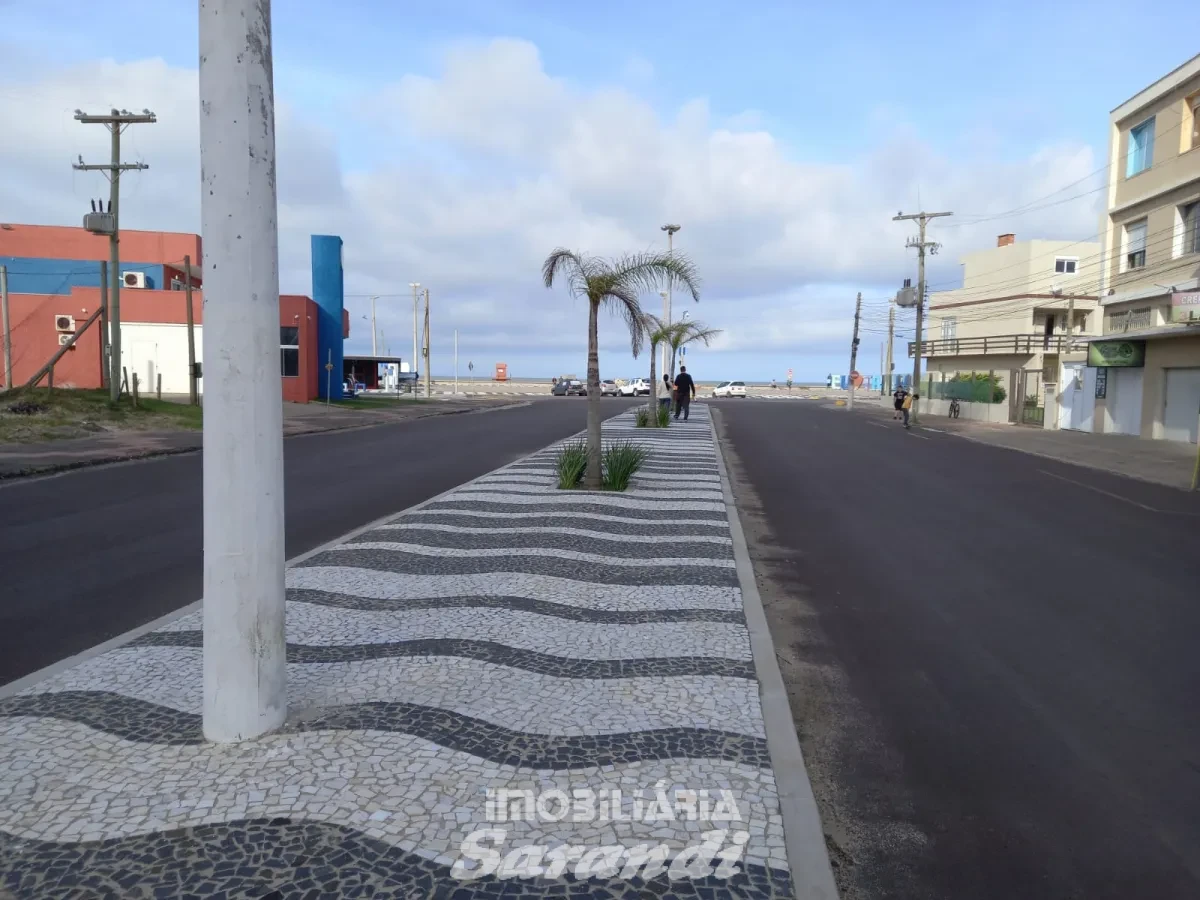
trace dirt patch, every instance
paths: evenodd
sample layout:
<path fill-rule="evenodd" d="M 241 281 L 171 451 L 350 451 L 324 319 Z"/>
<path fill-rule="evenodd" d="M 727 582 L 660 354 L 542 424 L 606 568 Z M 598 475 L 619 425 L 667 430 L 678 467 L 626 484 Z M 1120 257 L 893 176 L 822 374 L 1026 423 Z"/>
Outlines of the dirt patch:
<path fill-rule="evenodd" d="M 714 415 L 755 575 L 823 827 L 830 860 L 842 900 L 920 896 L 922 886 L 908 864 L 928 841 L 925 836 L 911 825 L 911 805 L 904 791 L 901 761 L 889 750 L 880 725 L 857 699 L 830 643 L 825 637 L 804 576 L 804 554 L 782 544 L 772 532 L 761 503 L 718 413 Z"/>

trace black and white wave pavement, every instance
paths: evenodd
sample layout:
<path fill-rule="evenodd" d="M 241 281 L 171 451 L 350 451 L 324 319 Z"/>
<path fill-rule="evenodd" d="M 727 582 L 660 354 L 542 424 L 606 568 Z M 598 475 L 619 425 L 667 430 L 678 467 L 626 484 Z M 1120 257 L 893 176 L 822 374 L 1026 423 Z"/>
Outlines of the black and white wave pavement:
<path fill-rule="evenodd" d="M 0 701 L 0 890 L 19 898 L 196 896 L 201 897 L 791 897 L 782 825 L 707 409 L 697 404 L 689 421 L 662 431 L 635 430 L 629 413 L 605 423 L 605 440 L 634 439 L 651 450 L 646 467 L 623 495 L 558 491 L 552 474 L 555 445 L 304 561 L 288 571 L 289 721 L 285 730 L 245 744 L 219 747 L 202 741 L 201 617 L 195 612 Z M 702 832 L 719 827 L 749 833 L 740 874 L 728 879 L 650 880 L 602 871 L 594 878 L 454 880 L 451 870 L 465 836 L 485 826 L 505 829 L 505 850 L 524 845 L 696 845 Z M 660 815 L 634 820 L 488 822 L 487 792 L 497 789 L 655 796 L 655 791 L 729 791 L 740 819 L 720 825 Z"/>

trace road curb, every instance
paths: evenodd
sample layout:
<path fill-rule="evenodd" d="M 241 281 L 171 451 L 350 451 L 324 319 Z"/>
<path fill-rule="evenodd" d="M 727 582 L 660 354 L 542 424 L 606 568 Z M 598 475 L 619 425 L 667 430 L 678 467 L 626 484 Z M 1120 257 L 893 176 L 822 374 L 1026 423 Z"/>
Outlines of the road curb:
<path fill-rule="evenodd" d="M 765 732 L 783 819 L 785 847 L 797 900 L 837 900 L 838 896 L 826 845 L 824 831 L 804 760 L 766 617 L 758 590 L 715 420 L 717 410 L 713 409 L 710 419 L 722 489 L 732 540 L 734 557 L 759 687 Z"/>
<path fill-rule="evenodd" d="M 0 686 L 0 701 L 43 680 L 105 653 L 201 608 L 202 598 L 122 634 Z M 418 510 L 478 481 L 506 470 L 544 451 L 547 447 L 541 447 L 529 453 L 417 503 L 378 518 L 287 560 L 284 567 L 290 568 L 317 554 L 408 513 Z"/>

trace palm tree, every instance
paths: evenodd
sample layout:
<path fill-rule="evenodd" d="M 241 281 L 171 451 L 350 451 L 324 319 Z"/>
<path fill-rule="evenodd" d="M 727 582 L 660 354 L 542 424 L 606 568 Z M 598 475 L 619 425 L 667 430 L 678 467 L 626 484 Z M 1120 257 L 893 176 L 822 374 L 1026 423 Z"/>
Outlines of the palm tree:
<path fill-rule="evenodd" d="M 587 430 L 588 463 L 584 478 L 585 489 L 596 490 L 601 489 L 601 430 L 598 349 L 598 311 L 605 304 L 621 315 L 629 329 L 633 354 L 637 356 L 641 349 L 643 336 L 643 318 L 638 297 L 640 293 L 656 290 L 663 281 L 680 284 L 698 300 L 699 279 L 694 266 L 683 253 L 645 253 L 628 255 L 612 260 L 597 258 L 558 247 L 545 259 L 542 271 L 545 287 L 552 288 L 556 279 L 566 279 L 572 294 L 588 301 Z"/>
<path fill-rule="evenodd" d="M 673 326 L 667 337 L 668 344 L 671 348 L 671 375 L 674 379 L 675 371 L 676 357 L 682 347 L 692 343 L 699 342 L 707 347 L 716 336 L 720 334 L 723 330 L 709 328 L 699 321 L 682 321 Z"/>
<path fill-rule="evenodd" d="M 658 426 L 657 409 L 658 404 L 657 391 L 658 376 L 656 371 L 657 349 L 659 345 L 665 342 L 669 344 L 673 331 L 678 329 L 679 323 L 672 325 L 666 325 L 660 317 L 648 313 L 643 315 L 643 324 L 649 344 L 651 364 L 650 373 L 650 385 L 649 414 L 652 427 Z"/>

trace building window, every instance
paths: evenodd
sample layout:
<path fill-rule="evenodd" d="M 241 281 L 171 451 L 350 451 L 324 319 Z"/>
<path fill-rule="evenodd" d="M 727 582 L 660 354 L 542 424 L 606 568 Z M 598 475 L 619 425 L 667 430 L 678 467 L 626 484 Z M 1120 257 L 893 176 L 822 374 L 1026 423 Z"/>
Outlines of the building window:
<path fill-rule="evenodd" d="M 1186 99 L 1185 104 L 1183 120 L 1184 139 L 1186 143 L 1183 149 L 1185 151 L 1200 148 L 1200 92 Z"/>
<path fill-rule="evenodd" d="M 281 373 L 282 377 L 299 377 L 299 328 L 295 326 L 280 326 Z"/>
<path fill-rule="evenodd" d="M 941 336 L 943 340 L 952 340 L 956 338 L 956 328 L 957 322 L 956 317 L 949 317 L 942 320 L 941 327 Z"/>
<path fill-rule="evenodd" d="M 1153 159 L 1155 124 L 1153 117 L 1130 130 L 1126 157 L 1127 165 L 1126 178 L 1131 177 L 1153 166 Z"/>
<path fill-rule="evenodd" d="M 1127 325 L 1129 330 L 1145 329 L 1151 327 L 1152 323 L 1152 307 L 1142 307 L 1144 308 L 1130 309 L 1128 316 Z"/>
<path fill-rule="evenodd" d="M 1146 264 L 1146 234 L 1147 224 L 1145 219 L 1125 225 L 1125 271 L 1144 268 Z"/>
<path fill-rule="evenodd" d="M 1057 258 L 1055 264 L 1055 272 L 1065 274 L 1076 274 L 1078 258 Z"/>
<path fill-rule="evenodd" d="M 1200 201 L 1195 201 L 1179 208 L 1183 235 L 1182 254 L 1189 254 L 1200 253 Z"/>

